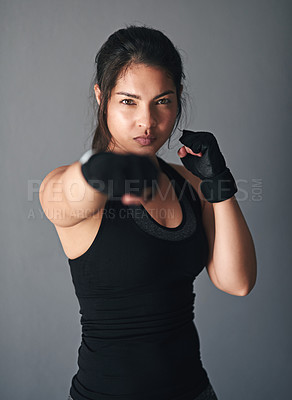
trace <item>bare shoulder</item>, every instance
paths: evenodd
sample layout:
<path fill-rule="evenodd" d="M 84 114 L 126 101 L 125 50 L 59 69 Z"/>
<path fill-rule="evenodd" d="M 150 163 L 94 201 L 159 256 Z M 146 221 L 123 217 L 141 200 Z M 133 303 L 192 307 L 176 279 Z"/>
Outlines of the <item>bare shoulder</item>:
<path fill-rule="evenodd" d="M 65 166 L 61 166 L 56 168 L 50 172 L 46 175 L 42 182 L 42 186 L 43 185 L 54 176 L 57 174 L 62 173 L 71 165 L 63 165 Z"/>
<path fill-rule="evenodd" d="M 56 175 L 59 174 L 63 173 L 69 166 L 70 165 L 64 165 L 66 166 L 61 166 L 56 168 L 47 174 L 42 181 L 39 190 L 39 197 L 41 201 L 43 195 L 44 189 L 48 181 Z"/>
<path fill-rule="evenodd" d="M 187 180 L 196 191 L 198 194 L 200 198 L 202 209 L 202 211 L 206 201 L 200 189 L 200 187 L 201 179 L 193 174 L 187 169 L 182 165 L 171 163 L 167 163 L 171 166 L 181 175 L 183 176 L 183 178 Z"/>
<path fill-rule="evenodd" d="M 98 233 L 101 222 L 106 200 L 105 198 L 100 211 L 72 226 L 62 226 L 54 225 L 64 252 L 67 257 L 71 259 L 77 258 L 87 251 Z M 71 165 L 64 165 L 53 170 L 46 175 L 41 184 L 39 191 L 39 198 L 42 206 L 43 200 L 43 194 L 45 187 L 52 177 L 55 179 L 57 175 L 62 174 Z"/>

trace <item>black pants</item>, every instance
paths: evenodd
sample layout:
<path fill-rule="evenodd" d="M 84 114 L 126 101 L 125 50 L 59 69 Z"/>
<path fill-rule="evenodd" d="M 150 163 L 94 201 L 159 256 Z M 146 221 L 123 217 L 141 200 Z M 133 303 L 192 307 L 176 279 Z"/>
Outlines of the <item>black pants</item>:
<path fill-rule="evenodd" d="M 218 399 L 211 384 L 209 384 L 205 390 L 198 396 L 193 400 L 218 400 Z M 69 395 L 67 399 L 68 400 L 73 400 L 73 398 Z"/>

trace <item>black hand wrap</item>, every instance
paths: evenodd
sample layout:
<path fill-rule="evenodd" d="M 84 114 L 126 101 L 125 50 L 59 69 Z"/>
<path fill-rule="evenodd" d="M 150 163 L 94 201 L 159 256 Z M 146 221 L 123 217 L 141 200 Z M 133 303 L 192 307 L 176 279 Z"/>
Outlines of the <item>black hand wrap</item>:
<path fill-rule="evenodd" d="M 155 194 L 157 187 L 157 182 L 159 171 L 155 164 L 151 160 L 148 156 L 144 156 L 133 154 L 119 154 L 111 152 L 104 152 L 94 153 L 91 149 L 80 158 L 82 174 L 88 183 L 97 190 L 107 195 L 114 200 L 120 200 L 122 196 L 126 193 L 132 194 L 140 197 L 145 195 L 144 189 L 148 188 L 146 198 L 148 199 Z"/>
<path fill-rule="evenodd" d="M 200 185 L 200 188 L 204 196 L 208 202 L 213 203 L 220 202 L 228 199 L 232 197 L 238 190 L 234 178 L 229 169 L 229 168 L 225 167 L 227 168 L 221 173 L 217 175 L 212 178 L 207 178 L 202 181 Z"/>
<path fill-rule="evenodd" d="M 180 142 L 191 149 L 195 153 L 202 153 L 201 157 L 193 155 L 188 153 L 186 156 L 181 158 L 183 165 L 195 175 L 199 177 L 202 181 L 200 185 L 200 188 L 207 201 L 213 203 L 224 201 L 232 197 L 238 190 L 234 178 L 229 169 L 226 165 L 224 157 L 219 148 L 218 142 L 213 134 L 209 132 L 204 132 L 200 131 L 196 132 L 187 130 L 184 130 Z"/>

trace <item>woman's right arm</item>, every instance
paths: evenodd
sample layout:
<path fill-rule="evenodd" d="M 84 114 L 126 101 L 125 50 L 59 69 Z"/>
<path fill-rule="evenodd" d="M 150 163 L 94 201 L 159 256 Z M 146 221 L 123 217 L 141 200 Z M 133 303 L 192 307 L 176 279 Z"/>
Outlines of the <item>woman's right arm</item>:
<path fill-rule="evenodd" d="M 88 184 L 81 171 L 81 162 L 77 161 L 70 165 L 57 168 L 49 173 L 44 179 L 41 184 L 39 192 L 39 197 L 42 208 L 47 218 L 55 225 L 63 227 L 68 227 L 73 226 L 93 215 L 97 213 L 105 204 L 108 196 L 104 193 L 98 191 Z"/>

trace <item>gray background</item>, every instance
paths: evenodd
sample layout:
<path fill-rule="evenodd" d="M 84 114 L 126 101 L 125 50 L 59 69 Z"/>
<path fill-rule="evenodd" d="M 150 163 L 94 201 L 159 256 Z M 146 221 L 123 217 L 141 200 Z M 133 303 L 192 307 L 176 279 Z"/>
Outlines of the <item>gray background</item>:
<path fill-rule="evenodd" d="M 195 305 L 196 321 L 201 341 L 202 360 L 220 400 L 273 399 L 288 398 L 290 393 L 291 365 L 291 206 L 291 186 L 288 171 L 291 139 L 291 2 L 282 0 L 190 1 L 138 1 L 0 0 L 0 16 L 1 166 L 1 267 L 0 271 L 1 343 L 0 397 L 4 400 L 62 400 L 67 398 L 71 380 L 77 369 L 77 352 L 81 335 L 79 308 L 70 275 L 68 264 L 54 227 L 42 214 L 37 193 L 40 182 L 50 170 L 76 161 L 90 145 L 91 116 L 88 96 L 96 52 L 111 33 L 129 23 L 145 23 L 165 32 L 180 50 L 184 61 L 191 107 L 189 122 L 184 128 L 212 131 L 240 188 L 236 196 L 254 238 L 258 262 L 258 277 L 255 289 L 246 297 L 236 297 L 218 290 L 212 283 L 204 269 L 195 282 L 196 298 Z M 173 150 L 163 152 L 162 157 L 169 162 L 181 163 L 175 151 L 180 147 L 176 138 L 172 143 Z"/>

